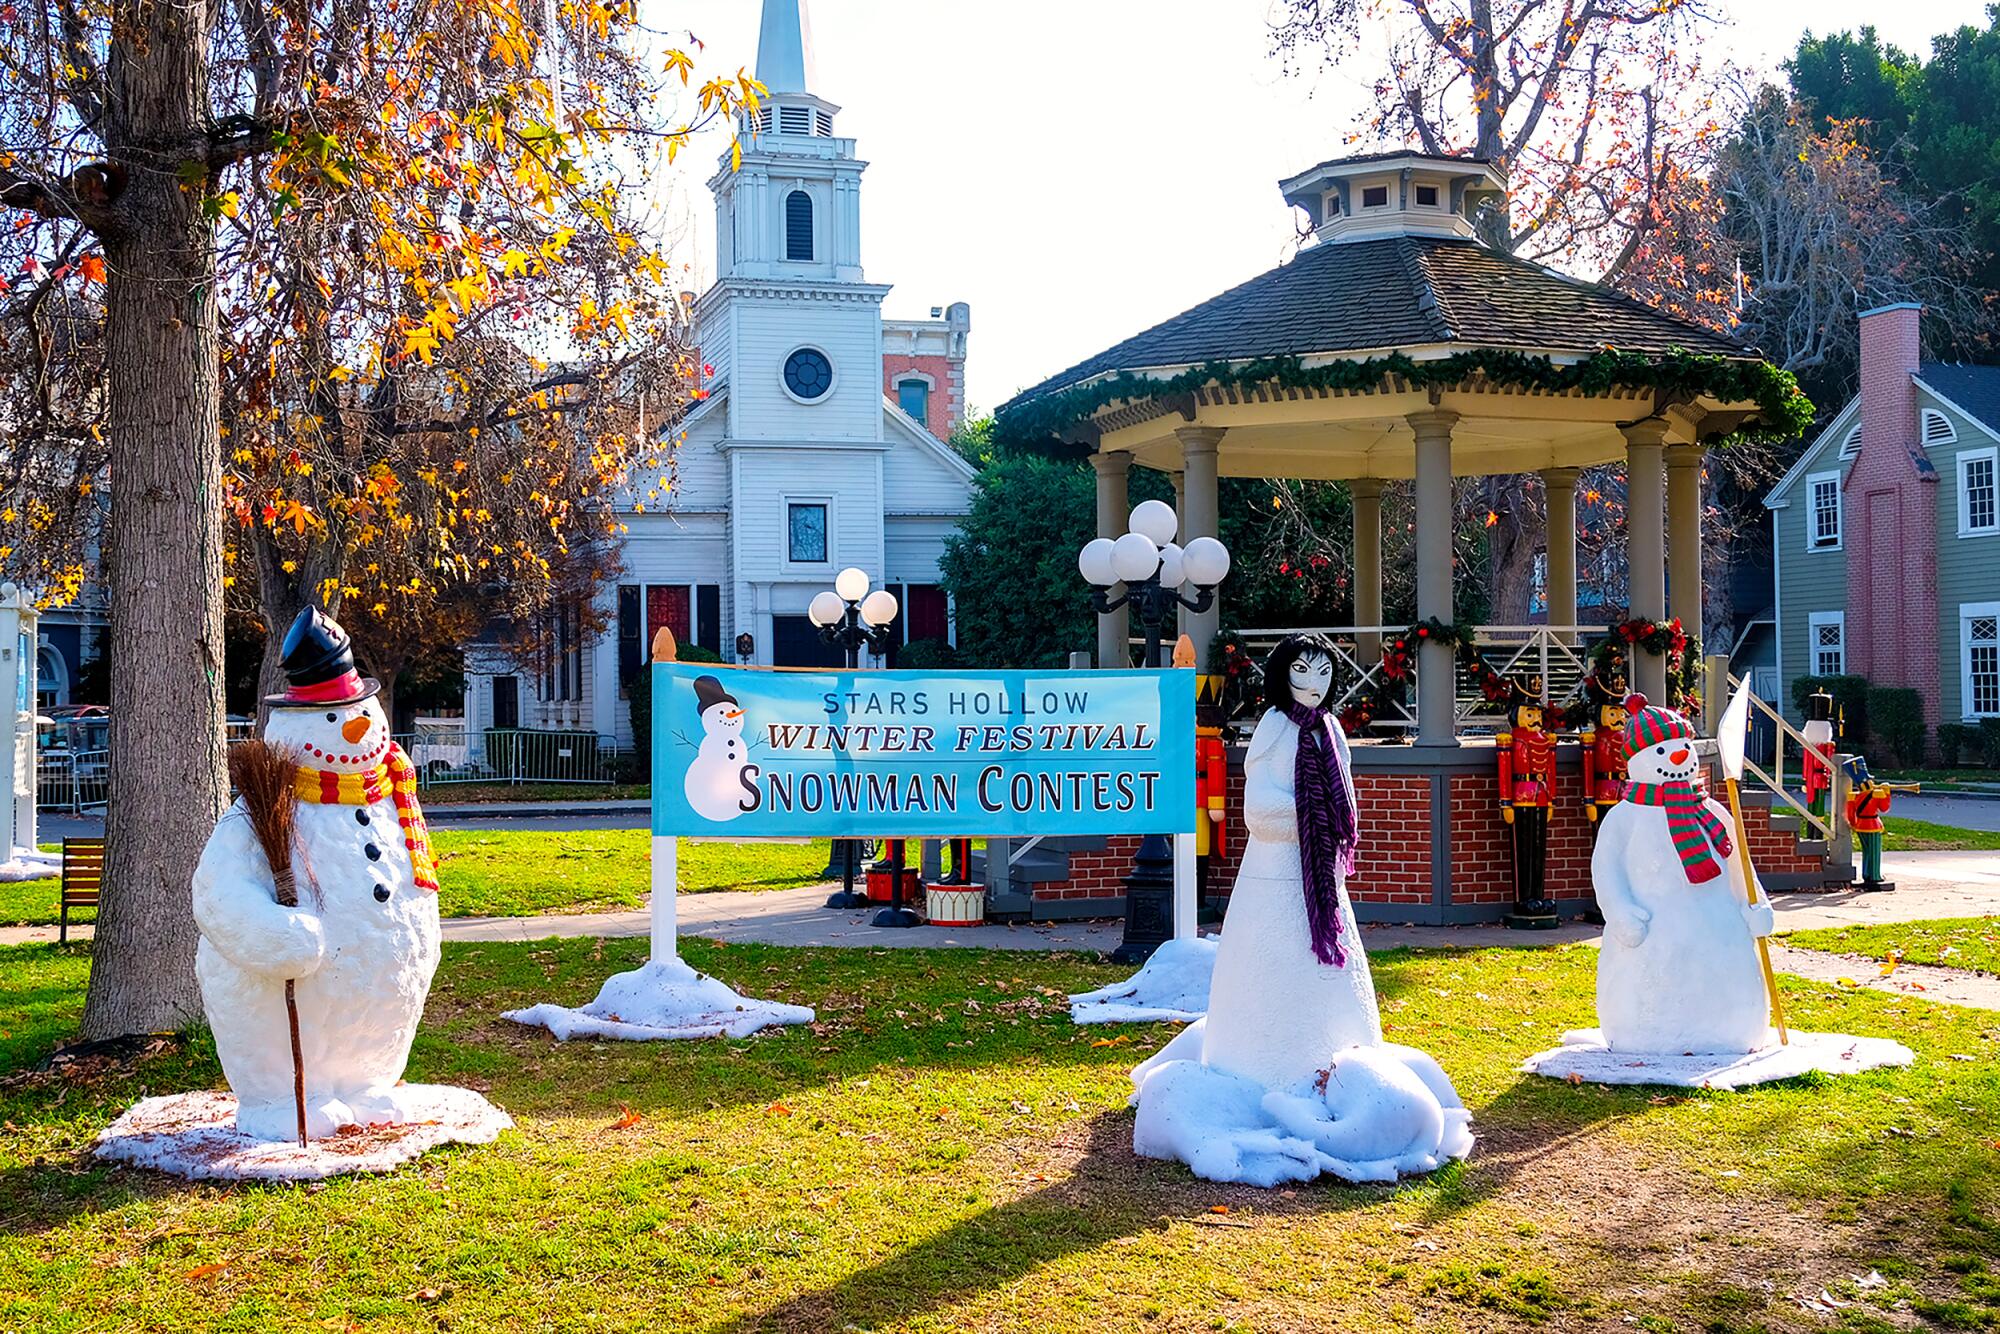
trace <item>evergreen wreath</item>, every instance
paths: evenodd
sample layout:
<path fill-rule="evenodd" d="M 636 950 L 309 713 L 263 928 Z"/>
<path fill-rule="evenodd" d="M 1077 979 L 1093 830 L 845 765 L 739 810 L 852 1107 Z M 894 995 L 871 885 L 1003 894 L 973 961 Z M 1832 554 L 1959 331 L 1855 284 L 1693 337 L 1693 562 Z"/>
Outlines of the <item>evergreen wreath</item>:
<path fill-rule="evenodd" d="M 1658 357 L 1606 348 L 1570 365 L 1559 365 L 1549 358 L 1506 349 L 1475 349 L 1421 362 L 1401 353 L 1355 361 L 1339 360 L 1308 367 L 1296 356 L 1266 357 L 1239 363 L 1216 360 L 1164 378 L 1128 371 L 1038 396 L 1001 411 L 995 422 L 995 439 L 1004 447 L 1044 448 L 1106 407 L 1185 395 L 1208 388 L 1243 389 L 1261 386 L 1318 391 L 1368 392 L 1392 377 L 1418 389 L 1446 388 L 1470 381 L 1548 392 L 1604 393 L 1614 388 L 1643 388 L 1680 396 L 1709 396 L 1728 402 L 1754 401 L 1759 411 L 1754 423 L 1735 432 L 1718 432 L 1704 438 L 1704 443 L 1744 440 L 1780 441 L 1800 436 L 1813 420 L 1815 409 L 1792 374 L 1761 360 L 1741 360 L 1676 349 Z"/>
<path fill-rule="evenodd" d="M 1694 718 L 1701 716 L 1699 681 L 1701 650 L 1699 638 L 1686 632 L 1678 616 L 1662 621 L 1634 617 L 1614 627 L 1610 635 L 1596 646 L 1591 655 L 1591 673 L 1603 681 L 1631 681 L 1629 667 L 1630 649 L 1634 647 L 1665 657 L 1667 666 L 1668 706 Z M 1571 705 L 1573 710 L 1586 705 Z"/>

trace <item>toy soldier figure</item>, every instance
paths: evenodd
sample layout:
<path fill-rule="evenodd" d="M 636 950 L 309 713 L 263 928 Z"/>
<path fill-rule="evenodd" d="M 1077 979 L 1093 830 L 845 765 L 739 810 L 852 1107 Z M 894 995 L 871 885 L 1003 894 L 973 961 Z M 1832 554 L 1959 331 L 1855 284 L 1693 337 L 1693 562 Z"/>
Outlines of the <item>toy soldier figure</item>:
<path fill-rule="evenodd" d="M 1546 891 L 1548 829 L 1555 788 L 1555 750 L 1553 738 L 1545 731 L 1540 678 L 1532 678 L 1524 685 L 1514 684 L 1510 708 L 1510 729 L 1496 736 L 1501 815 L 1513 832 L 1516 891 L 1516 905 L 1506 924 L 1520 929 L 1552 929 L 1560 924 L 1557 907 Z"/>
<path fill-rule="evenodd" d="M 1594 847 L 1603 816 L 1625 796 L 1626 774 L 1624 731 L 1627 718 L 1624 681 L 1615 679 L 1609 686 L 1593 672 L 1582 681 L 1588 716 L 1580 735 L 1584 778 L 1582 800 Z M 1593 924 L 1604 924 L 1593 895 L 1592 902 L 1582 915 Z"/>
<path fill-rule="evenodd" d="M 1883 818 L 1890 808 L 1895 792 L 1921 792 L 1920 784 L 1896 785 L 1873 779 L 1864 758 L 1855 755 L 1846 763 L 1852 786 L 1845 813 L 1849 825 L 1858 837 L 1862 852 L 1862 881 L 1859 888 L 1865 891 L 1889 891 L 1895 888 L 1894 883 L 1882 880 L 1882 855 L 1885 831 Z"/>
<path fill-rule="evenodd" d="M 1835 750 L 1835 731 L 1833 721 L 1833 697 L 1825 692 L 1815 692 L 1805 700 L 1806 721 L 1802 731 L 1807 746 L 1802 765 L 1808 808 L 1814 816 L 1824 820 L 1828 817 Z"/>
<path fill-rule="evenodd" d="M 1195 836 L 1196 856 L 1196 890 L 1199 900 L 1207 900 L 1211 862 L 1227 855 L 1227 801 L 1228 771 L 1221 696 L 1225 680 L 1219 676 L 1199 677 L 1195 752 L 1197 818 Z"/>

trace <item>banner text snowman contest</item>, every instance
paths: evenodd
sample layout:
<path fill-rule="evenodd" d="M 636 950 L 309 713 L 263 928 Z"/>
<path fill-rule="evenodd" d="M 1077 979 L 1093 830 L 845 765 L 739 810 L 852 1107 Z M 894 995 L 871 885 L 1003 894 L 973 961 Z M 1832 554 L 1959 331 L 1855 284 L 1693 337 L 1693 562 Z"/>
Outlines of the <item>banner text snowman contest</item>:
<path fill-rule="evenodd" d="M 1194 674 L 1191 670 L 1060 672 L 778 671 L 675 662 L 653 664 L 654 834 L 749 838 L 860 836 L 936 837 L 1189 832 L 1194 827 Z"/>

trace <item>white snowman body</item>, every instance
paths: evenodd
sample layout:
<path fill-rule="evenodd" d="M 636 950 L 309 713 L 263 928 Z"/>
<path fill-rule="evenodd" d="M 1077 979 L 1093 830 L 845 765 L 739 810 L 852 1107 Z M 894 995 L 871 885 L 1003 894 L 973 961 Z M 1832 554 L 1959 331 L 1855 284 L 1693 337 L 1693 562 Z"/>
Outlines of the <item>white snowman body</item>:
<path fill-rule="evenodd" d="M 409 1121 L 398 1088 L 441 951 L 437 894 L 418 887 L 394 802 L 385 789 L 381 799 L 360 806 L 299 802 L 292 864 L 300 903 L 290 908 L 279 905 L 269 867 L 241 802 L 224 815 L 207 844 L 193 880 L 193 908 L 201 934 L 196 970 L 225 1075 L 238 1100 L 237 1128 L 258 1139 L 283 1140 L 295 1137 L 294 1066 L 284 993 L 286 979 L 294 979 L 310 1137 L 323 1137 L 344 1126 Z M 350 704 L 274 709 L 265 739 L 294 750 L 305 768 L 360 775 L 380 766 L 389 751 L 389 725 L 378 702 L 371 698 Z"/>
<path fill-rule="evenodd" d="M 690 807 L 705 820 L 728 821 L 742 812 L 745 799 L 751 795 L 745 776 L 749 765 L 744 729 L 744 711 L 732 701 L 724 700 L 709 705 L 699 714 L 705 733 L 685 774 L 684 789 Z"/>
<path fill-rule="evenodd" d="M 1755 941 L 1773 930 L 1770 901 L 1760 891 L 1756 907 L 1749 906 L 1739 857 L 1713 854 L 1723 873 L 1699 884 L 1690 880 L 1672 839 L 1666 808 L 1638 805 L 1627 798 L 1606 812 L 1591 861 L 1595 893 L 1607 923 L 1598 968 L 1597 1005 L 1603 1042 L 1614 1051 L 1640 1053 L 1748 1053 L 1770 1041 L 1768 1002 Z M 1692 742 L 1678 737 L 1643 749 L 1630 756 L 1627 773 L 1633 783 L 1691 782 L 1700 766 Z M 1705 808 L 1728 828 L 1729 811 L 1713 798 L 1703 798 Z"/>

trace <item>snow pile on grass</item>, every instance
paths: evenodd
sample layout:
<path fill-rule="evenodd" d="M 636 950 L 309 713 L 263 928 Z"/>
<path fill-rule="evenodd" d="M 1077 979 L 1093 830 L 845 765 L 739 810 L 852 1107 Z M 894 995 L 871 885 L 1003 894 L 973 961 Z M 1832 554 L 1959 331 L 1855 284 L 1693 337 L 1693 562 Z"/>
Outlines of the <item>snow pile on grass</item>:
<path fill-rule="evenodd" d="M 6 860 L 0 862 L 0 883 L 20 882 L 54 878 L 61 874 L 61 854 L 16 846 L 11 849 Z"/>
<path fill-rule="evenodd" d="M 1141 968 L 1127 981 L 1070 996 L 1072 1021 L 1078 1025 L 1154 1021 L 1190 1022 L 1206 1015 L 1217 944 L 1213 938 L 1174 939 L 1160 946 Z"/>
<path fill-rule="evenodd" d="M 744 997 L 716 978 L 699 973 L 678 958 L 651 961 L 640 968 L 608 978 L 595 1001 L 579 1009 L 544 1003 L 502 1015 L 523 1025 L 545 1027 L 559 1040 L 582 1037 L 646 1040 L 748 1036 L 768 1026 L 810 1024 L 816 1016 L 811 1008 Z"/>
<path fill-rule="evenodd" d="M 443 1144 L 489 1144 L 514 1124 L 509 1116 L 475 1091 L 444 1085 L 403 1085 L 396 1090 L 414 1119 L 401 1125 L 351 1126 L 302 1147 L 295 1142 L 258 1140 L 235 1129 L 237 1099 L 225 1091 L 199 1091 L 142 1099 L 98 1136 L 94 1151 L 99 1158 L 168 1172 L 188 1179 L 310 1181 L 346 1174 L 385 1172 Z"/>
<path fill-rule="evenodd" d="M 1644 1053 L 1610 1050 L 1597 1028 L 1565 1032 L 1560 1046 L 1527 1058 L 1520 1071 L 1558 1079 L 1607 1084 L 1651 1084 L 1722 1090 L 1734 1090 L 1814 1072 L 1843 1076 L 1881 1067 L 1910 1065 L 1915 1057 L 1907 1046 L 1887 1039 L 1791 1031 L 1789 1044 L 1781 1044 L 1775 1032 L 1768 1032 L 1766 1042 L 1749 1053 Z"/>

